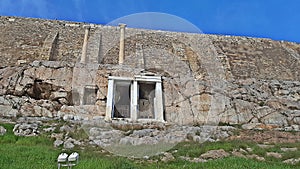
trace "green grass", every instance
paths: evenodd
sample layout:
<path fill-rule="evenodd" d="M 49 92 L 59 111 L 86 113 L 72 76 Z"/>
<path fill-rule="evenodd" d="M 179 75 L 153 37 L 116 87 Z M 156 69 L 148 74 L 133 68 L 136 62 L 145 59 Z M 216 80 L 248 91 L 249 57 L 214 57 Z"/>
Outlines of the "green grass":
<path fill-rule="evenodd" d="M 24 137 L 14 136 L 12 130 L 14 125 L 8 124 L 2 124 L 8 131 L 6 135 L 0 137 L 0 169 L 57 169 L 56 157 L 62 152 L 66 152 L 68 153 L 76 151 L 80 153 L 80 160 L 78 165 L 73 168 L 76 169 L 157 169 L 155 168 L 164 169 L 202 169 L 220 169 L 218 168 L 231 169 L 249 168 L 253 169 L 257 168 L 272 169 L 287 169 L 300 168 L 299 164 L 295 166 L 284 164 L 281 161 L 289 158 L 300 157 L 300 151 L 290 152 L 283 152 L 279 149 L 282 147 L 296 147 L 300 150 L 300 143 L 288 144 L 278 144 L 271 148 L 265 149 L 259 148 L 255 143 L 247 142 L 234 141 L 198 144 L 194 142 L 185 142 L 177 145 L 169 152 L 178 151 L 172 155 L 177 159 L 166 163 L 159 160 L 160 156 L 155 156 L 150 158 L 153 162 L 141 159 L 130 159 L 123 157 L 116 156 L 106 152 L 106 153 L 101 152 L 101 148 L 89 146 L 84 149 L 77 148 L 77 149 L 67 151 L 56 148 L 53 147 L 53 140 L 49 139 L 46 135 L 35 137 Z M 207 163 L 194 163 L 179 159 L 179 156 L 198 157 L 203 153 L 215 149 L 223 149 L 226 151 L 230 151 L 241 148 L 246 149 L 244 148 L 250 147 L 253 149 L 253 153 L 263 156 L 268 160 L 265 162 L 260 162 L 256 160 L 243 158 L 231 157 L 205 162 Z M 282 153 L 283 157 L 282 160 L 275 159 L 270 157 L 265 157 L 266 151 L 267 152 L 271 152 L 269 151 Z"/>
<path fill-rule="evenodd" d="M 10 169 L 19 169 L 28 168 L 35 169 L 42 168 L 46 169 L 49 168 L 53 168 L 53 164 L 55 164 L 55 158 L 59 154 L 59 150 L 55 150 L 51 148 L 49 148 L 49 146 L 38 145 L 32 146 L 21 145 L 7 144 L 1 144 L 0 149 L 1 154 L 0 155 L 0 168 Z"/>
<path fill-rule="evenodd" d="M 192 163 L 185 161 L 178 161 L 172 162 L 165 164 L 160 163 L 158 164 L 159 168 L 168 169 L 180 169 L 184 168 L 191 169 L 221 169 L 219 168 L 226 169 L 269 169 L 267 168 L 274 169 L 289 169 L 296 168 L 296 167 L 279 163 L 257 162 L 259 161 L 254 160 L 241 158 L 233 157 L 229 157 L 227 158 L 210 161 L 203 163 Z M 155 166 L 152 166 L 148 168 L 150 169 L 151 167 L 155 169 Z"/>
<path fill-rule="evenodd" d="M 231 142 L 226 141 L 222 141 L 213 143 L 206 142 L 201 144 L 198 144 L 194 142 L 185 142 L 177 144 L 173 149 L 178 149 L 178 152 L 174 155 L 179 156 L 198 157 L 202 154 L 210 150 L 223 149 L 228 152 L 229 151 L 233 151 L 234 149 L 238 149 L 242 148 L 244 149 L 248 147 L 252 147 L 256 145 L 255 144 L 250 142 L 244 142 L 238 141 L 234 140 L 236 141 L 229 141 Z"/>

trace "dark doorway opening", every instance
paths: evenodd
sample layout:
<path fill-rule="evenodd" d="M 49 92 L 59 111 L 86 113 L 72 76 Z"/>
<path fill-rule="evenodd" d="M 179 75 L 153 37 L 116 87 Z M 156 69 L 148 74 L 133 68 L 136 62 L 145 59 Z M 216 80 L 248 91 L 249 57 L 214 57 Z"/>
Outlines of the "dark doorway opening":
<path fill-rule="evenodd" d="M 155 118 L 154 109 L 155 91 L 155 83 L 151 82 L 139 82 L 139 101 L 138 99 L 139 108 L 137 118 L 142 119 L 153 119 Z"/>
<path fill-rule="evenodd" d="M 130 118 L 130 112 L 131 94 L 131 89 L 130 91 L 131 82 L 129 81 L 116 81 L 115 86 L 113 103 L 114 107 L 113 108 L 113 117 L 116 118 Z"/>
<path fill-rule="evenodd" d="M 97 93 L 98 89 L 97 86 L 86 86 L 84 89 L 83 104 L 86 105 L 95 105 L 97 100 Z"/>

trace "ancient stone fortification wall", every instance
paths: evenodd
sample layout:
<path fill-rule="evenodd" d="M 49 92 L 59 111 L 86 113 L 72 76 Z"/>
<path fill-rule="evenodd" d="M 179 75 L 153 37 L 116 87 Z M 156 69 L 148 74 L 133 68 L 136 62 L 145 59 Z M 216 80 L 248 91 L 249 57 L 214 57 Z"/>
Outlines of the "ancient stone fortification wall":
<path fill-rule="evenodd" d="M 80 55 L 81 51 L 83 38 L 84 34 L 83 23 L 74 23 L 59 21 L 52 21 L 36 19 L 24 18 L 0 17 L 0 30 L 1 65 L 6 65 L 15 64 L 19 60 L 26 60 L 30 61 L 37 60 L 49 60 L 51 49 L 54 57 L 50 59 L 69 61 L 74 61 Z"/>
<path fill-rule="evenodd" d="M 44 62 L 36 61 L 31 64 L 23 67 L 6 67 L 1 69 L 1 95 L 0 99 L 1 113 L 1 117 L 8 118 L 13 118 L 22 116 L 31 117 L 54 117 L 63 118 L 66 120 L 74 120 L 91 119 L 105 115 L 105 110 L 107 86 L 107 76 L 109 75 L 130 77 L 139 73 L 139 70 L 130 68 L 120 70 L 121 66 L 104 65 L 98 66 L 92 77 L 83 76 L 82 79 L 86 84 L 96 84 L 99 88 L 97 95 L 96 107 L 86 105 L 82 106 L 74 106 L 74 97 L 72 90 L 74 86 L 74 79 L 78 78 L 78 74 L 73 71 L 80 68 L 80 72 L 90 70 L 83 65 L 79 66 L 65 62 Z M 296 126 L 300 125 L 300 107 L 299 103 L 300 95 L 300 81 L 265 80 L 249 78 L 228 82 L 226 88 L 222 92 L 226 97 L 222 97 L 225 107 L 222 107 L 222 112 L 218 112 L 220 122 L 234 124 L 244 124 L 253 123 L 252 125 L 279 127 Z M 163 81 L 166 119 L 169 122 L 185 124 L 203 124 L 206 120 L 210 120 L 214 118 L 209 114 L 212 104 L 212 95 L 209 84 L 204 82 L 199 83 L 193 82 L 187 77 L 180 79 L 176 77 L 165 77 Z"/>
<path fill-rule="evenodd" d="M 215 50 L 213 55 L 217 55 L 226 69 L 226 76 L 234 78 L 256 78 L 286 80 L 299 80 L 299 61 L 300 45 L 295 43 L 274 41 L 269 39 L 264 39 L 228 36 L 202 35 L 179 33 L 147 30 L 133 29 L 126 29 L 125 48 L 125 56 L 141 58 L 141 50 L 144 52 L 148 50 L 157 49 L 167 52 L 173 55 L 179 56 L 183 59 L 189 59 L 188 56 L 196 54 L 198 57 L 205 58 L 207 54 L 204 47 L 210 43 L 214 45 Z M 19 60 L 27 60 L 30 62 L 36 60 L 46 60 L 69 61 L 76 62 L 80 56 L 83 42 L 84 32 L 84 23 L 76 23 L 63 21 L 47 20 L 24 18 L 0 17 L 0 46 L 1 66 L 5 66 L 14 64 Z M 88 44 L 88 57 L 91 62 L 100 63 L 117 63 L 119 46 L 119 31 L 117 27 L 104 26 L 91 24 L 91 27 Z M 127 59 L 128 62 L 133 59 Z M 199 63 L 194 63 L 200 65 Z"/>
<path fill-rule="evenodd" d="M 300 45 L 294 43 L 273 41 L 268 39 L 261 39 L 240 37 L 192 34 L 132 29 L 126 29 L 125 46 L 125 61 L 123 65 L 118 65 L 119 41 L 119 30 L 115 27 L 92 25 L 88 42 L 88 64 L 81 64 L 77 63 L 81 54 L 84 32 L 83 24 L 58 21 L 0 17 L 1 29 L 0 53 L 2 65 L 0 72 L 0 100 L 1 116 L 9 118 L 23 116 L 57 117 L 74 120 L 90 119 L 104 116 L 105 111 L 108 75 L 130 77 L 146 72 L 150 72 L 163 77 L 163 81 L 165 120 L 170 123 L 187 124 L 205 124 L 211 122 L 218 122 L 234 124 L 247 124 L 246 127 L 277 127 L 298 130 L 300 123 Z M 97 86 L 98 90 L 95 105 L 77 105 L 80 100 L 84 86 Z M 6 66 L 14 64 L 21 59 L 27 60 L 30 64 L 22 66 Z M 35 60 L 54 60 L 52 61 L 39 61 L 31 62 Z"/>

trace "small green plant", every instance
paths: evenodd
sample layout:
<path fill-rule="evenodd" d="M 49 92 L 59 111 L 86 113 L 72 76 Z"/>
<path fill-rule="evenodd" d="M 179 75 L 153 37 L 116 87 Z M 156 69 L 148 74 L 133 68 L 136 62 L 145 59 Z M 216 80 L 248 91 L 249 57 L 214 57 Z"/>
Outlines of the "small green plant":
<path fill-rule="evenodd" d="M 260 101 L 259 104 L 259 106 L 262 106 L 260 107 L 265 106 L 265 102 L 264 101 Z"/>

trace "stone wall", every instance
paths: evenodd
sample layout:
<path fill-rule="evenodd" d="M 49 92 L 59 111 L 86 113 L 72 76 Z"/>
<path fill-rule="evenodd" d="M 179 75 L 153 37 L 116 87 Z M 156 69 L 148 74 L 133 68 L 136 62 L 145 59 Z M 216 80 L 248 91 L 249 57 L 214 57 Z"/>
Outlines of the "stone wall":
<path fill-rule="evenodd" d="M 215 36 L 213 36 L 212 41 L 217 50 L 218 54 L 227 58 L 230 66 L 230 71 L 234 78 L 240 78 L 238 79 L 247 78 L 268 79 L 287 80 L 298 80 L 299 82 L 300 76 L 299 72 L 300 62 L 300 45 L 295 43 L 275 41 L 268 39 L 251 38 L 241 37 Z"/>
<path fill-rule="evenodd" d="M 166 70 L 163 72 L 155 72 L 159 75 L 165 75 L 167 71 L 169 76 L 164 76 L 163 83 L 164 93 L 165 120 L 170 123 L 181 124 L 205 124 L 210 121 L 214 122 L 230 124 L 247 124 L 251 123 L 254 126 L 278 128 L 292 127 L 297 128 L 300 124 L 300 81 L 266 80 L 251 78 L 228 81 L 223 91 L 219 91 L 213 90 L 209 82 L 192 80 L 192 76 L 185 74 L 181 74 L 177 77 L 173 75 L 171 71 Z M 1 118 L 32 117 L 38 117 L 61 118 L 65 120 L 75 120 L 92 119 L 98 117 L 104 117 L 106 104 L 107 80 L 108 75 L 130 77 L 139 74 L 141 69 L 137 69 L 129 67 L 116 65 L 98 65 L 93 67 L 81 64 L 71 64 L 67 62 L 41 61 L 36 61 L 28 65 L 21 67 L 6 67 L 1 69 L 1 95 L 0 99 L 1 113 Z M 75 94 L 74 90 L 83 88 L 88 85 L 96 85 L 99 89 L 97 93 L 97 100 L 95 105 L 76 105 L 74 100 L 81 99 L 83 93 Z M 221 102 L 213 102 L 214 97 L 222 95 Z M 191 70 L 182 63 L 182 69 Z M 89 70 L 91 76 L 85 75 Z M 80 71 L 84 76 L 79 75 Z"/>
<path fill-rule="evenodd" d="M 68 22 L 20 18 L 0 17 L 0 24 L 0 54 L 1 58 L 0 81 L 0 102 L 1 118 L 15 118 L 22 116 L 61 118 L 65 120 L 76 120 L 102 118 L 105 114 L 107 83 L 108 76 L 116 76 L 131 77 L 145 73 L 150 73 L 163 76 L 163 88 L 165 120 L 170 123 L 181 124 L 214 124 L 218 123 L 239 124 L 246 124 L 252 127 L 279 128 L 296 130 L 300 123 L 300 45 L 295 43 L 274 41 L 267 39 L 167 32 L 126 28 L 125 47 L 125 61 L 123 65 L 118 65 L 119 41 L 119 29 L 115 27 L 96 25 L 92 25 L 88 42 L 88 63 L 82 64 L 77 62 L 81 54 L 84 32 L 83 23 L 74 23 Z M 97 88 L 97 96 L 95 105 L 82 105 L 85 86 Z M 27 60 L 28 64 L 21 66 L 13 66 L 19 60 Z"/>
<path fill-rule="evenodd" d="M 52 20 L 43 20 L 39 19 L 23 18 L 5 17 L 1 16 L 0 19 L 0 46 L 1 66 L 7 65 L 11 65 L 15 64 L 19 60 L 26 60 L 30 62 L 36 60 L 50 60 L 49 55 L 51 50 L 53 51 L 52 58 L 63 61 L 75 61 L 80 56 L 83 40 L 84 34 L 83 23 L 74 23 L 62 21 Z"/>
<path fill-rule="evenodd" d="M 164 51 L 173 55 L 179 56 L 181 60 L 191 61 L 196 56 L 201 58 L 197 60 L 206 61 L 208 55 L 213 55 L 218 57 L 222 62 L 225 72 L 227 78 L 255 78 L 266 79 L 289 80 L 299 80 L 300 76 L 299 73 L 300 45 L 295 43 L 274 41 L 269 39 L 252 38 L 242 37 L 181 33 L 146 30 L 127 28 L 125 35 L 125 57 L 128 57 L 127 64 L 132 60 L 131 58 L 137 57 L 139 61 L 138 65 L 131 65 L 136 67 L 141 66 L 142 60 L 148 58 L 147 53 L 142 56 L 141 53 L 151 50 L 151 52 Z M 2 16 L 0 19 L 0 46 L 1 66 L 14 65 L 19 60 L 27 60 L 31 62 L 35 60 L 48 60 L 67 61 L 75 63 L 80 58 L 84 34 L 84 23 L 77 23 L 64 21 L 24 18 L 6 17 Z M 119 42 L 119 29 L 115 27 L 90 24 L 91 27 L 88 44 L 88 57 L 92 63 L 105 63 L 114 64 L 118 62 Z M 201 66 L 205 63 L 194 63 L 197 67 Z M 214 51 L 206 51 L 208 45 Z M 148 52 L 149 56 L 157 55 L 157 53 L 153 53 Z"/>

